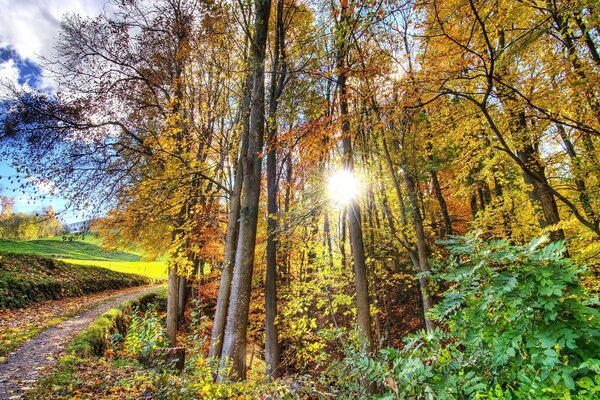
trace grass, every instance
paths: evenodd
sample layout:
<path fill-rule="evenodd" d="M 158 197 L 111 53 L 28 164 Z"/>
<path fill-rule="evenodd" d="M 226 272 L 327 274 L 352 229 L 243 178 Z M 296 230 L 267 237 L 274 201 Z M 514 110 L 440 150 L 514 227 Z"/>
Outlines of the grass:
<path fill-rule="evenodd" d="M 140 261 L 141 257 L 137 254 L 123 251 L 106 251 L 101 248 L 101 243 L 90 239 L 67 241 L 63 241 L 61 237 L 26 241 L 10 241 L 0 240 L 0 251 L 22 254 L 36 254 L 56 258 L 86 260 L 109 261 L 128 261 L 126 262 Z"/>
<path fill-rule="evenodd" d="M 166 276 L 166 262 L 162 261 L 152 262 L 135 261 L 131 262 L 125 261 L 113 261 L 93 260 L 59 259 L 62 261 L 72 264 L 86 266 L 96 266 L 109 269 L 117 272 L 132 273 L 142 275 L 159 280 L 163 280 Z"/>
<path fill-rule="evenodd" d="M 55 258 L 68 263 L 80 266 L 85 265 L 91 265 L 109 269 L 113 271 L 143 275 L 158 280 L 166 280 L 166 261 L 145 262 L 141 260 L 141 255 L 134 251 L 108 251 L 102 249 L 102 238 L 88 234 L 71 241 L 65 241 L 61 236 L 44 239 L 25 241 L 12 241 L 0 240 L 0 252 L 8 252 L 20 254 L 35 254 Z"/>
<path fill-rule="evenodd" d="M 78 266 L 42 256 L 10 253 L 0 253 L 0 308 L 17 308 L 29 304 L 46 300 L 58 299 L 92 293 L 112 289 L 117 289 L 142 285 L 151 283 L 152 279 L 146 276 L 114 271 L 94 266 Z"/>

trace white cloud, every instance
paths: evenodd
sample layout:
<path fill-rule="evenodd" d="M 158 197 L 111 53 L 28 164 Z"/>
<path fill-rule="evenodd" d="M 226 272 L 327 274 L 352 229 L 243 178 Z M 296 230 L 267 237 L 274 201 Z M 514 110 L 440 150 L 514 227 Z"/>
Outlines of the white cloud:
<path fill-rule="evenodd" d="M 28 60 L 39 65 L 43 57 L 52 61 L 54 53 L 54 47 L 59 35 L 60 22 L 65 14 L 75 13 L 85 17 L 94 17 L 101 13 L 107 5 L 107 0 L 0 0 L 0 48 L 13 48 L 23 60 Z M 52 92 L 57 90 L 55 81 L 42 71 L 38 84 L 41 89 Z"/>
<path fill-rule="evenodd" d="M 0 101 L 6 98 L 9 94 L 7 88 L 8 87 L 4 85 L 18 84 L 19 70 L 14 61 L 11 59 L 5 62 L 0 62 Z"/>
<path fill-rule="evenodd" d="M 0 0 L 0 47 L 13 47 L 22 57 L 38 62 L 40 56 L 51 58 L 54 44 L 58 36 L 60 21 L 65 13 L 75 13 L 85 16 L 94 16 L 99 14 L 107 0 Z"/>

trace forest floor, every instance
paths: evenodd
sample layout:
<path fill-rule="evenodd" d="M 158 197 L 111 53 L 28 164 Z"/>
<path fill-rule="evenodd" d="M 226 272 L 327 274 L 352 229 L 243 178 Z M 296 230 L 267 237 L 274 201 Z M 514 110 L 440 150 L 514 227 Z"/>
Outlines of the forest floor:
<path fill-rule="evenodd" d="M 55 363 L 64 347 L 78 332 L 87 327 L 89 323 L 108 310 L 151 291 L 159 286 L 146 286 L 119 290 L 108 291 L 91 295 L 46 302 L 20 309 L 0 310 L 0 344 L 5 343 L 1 346 L 8 349 L 12 342 L 11 338 L 23 342 L 23 338 L 12 338 L 12 332 L 29 332 L 29 336 L 25 336 L 27 341 L 19 347 L 8 353 L 7 357 L 0 357 L 0 400 L 11 399 L 19 399 L 41 375 L 41 371 L 46 367 Z M 41 331 L 39 335 L 27 340 Z"/>

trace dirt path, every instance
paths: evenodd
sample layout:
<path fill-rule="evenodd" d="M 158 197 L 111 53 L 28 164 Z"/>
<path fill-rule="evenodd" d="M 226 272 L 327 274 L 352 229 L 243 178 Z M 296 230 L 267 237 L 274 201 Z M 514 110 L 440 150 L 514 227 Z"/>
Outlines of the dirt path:
<path fill-rule="evenodd" d="M 100 315 L 124 302 L 138 297 L 154 290 L 159 286 L 146 286 L 135 290 L 128 290 L 115 296 L 108 296 L 108 301 L 64 321 L 44 331 L 15 350 L 8 354 L 6 363 L 0 363 L 0 400 L 13 399 L 20 399 L 22 394 L 27 391 L 40 376 L 42 370 L 47 366 L 54 364 L 64 347 L 75 335 Z"/>

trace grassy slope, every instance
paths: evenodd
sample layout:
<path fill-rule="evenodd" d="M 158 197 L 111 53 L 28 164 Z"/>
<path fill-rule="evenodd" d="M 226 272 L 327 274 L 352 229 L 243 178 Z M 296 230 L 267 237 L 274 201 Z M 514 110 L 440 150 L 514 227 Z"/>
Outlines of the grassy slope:
<path fill-rule="evenodd" d="M 26 241 L 6 241 L 0 240 L 0 251 L 10 252 L 22 254 L 35 254 L 66 259 L 92 260 L 111 261 L 140 261 L 140 256 L 136 254 L 120 251 L 105 251 L 100 247 L 100 243 L 91 241 L 87 236 L 85 240 L 64 241 L 59 238 L 55 238 Z"/>
<path fill-rule="evenodd" d="M 142 262 L 139 254 L 133 252 L 117 251 L 106 251 L 101 248 L 102 240 L 92 235 L 86 235 L 83 240 L 63 241 L 61 237 L 19 242 L 0 240 L 0 252 L 9 252 L 21 254 L 36 254 L 56 258 L 71 264 L 82 265 L 93 265 L 121 272 L 140 274 L 156 279 L 166 279 L 166 265 L 165 261 L 151 262 Z"/>
<path fill-rule="evenodd" d="M 63 259 L 59 259 L 71 264 L 78 265 L 87 266 L 91 265 L 109 269 L 114 271 L 128 273 L 138 274 L 159 280 L 165 279 L 166 275 L 165 268 L 166 270 L 166 262 L 160 262 L 122 261 L 87 260 Z"/>
<path fill-rule="evenodd" d="M 140 275 L 118 272 L 92 266 L 77 266 L 60 261 L 36 255 L 29 255 L 9 253 L 0 253 L 0 308 L 9 308 L 20 307 L 30 303 L 53 299 L 57 299 L 108 290 L 136 286 L 151 283 L 151 279 Z"/>

